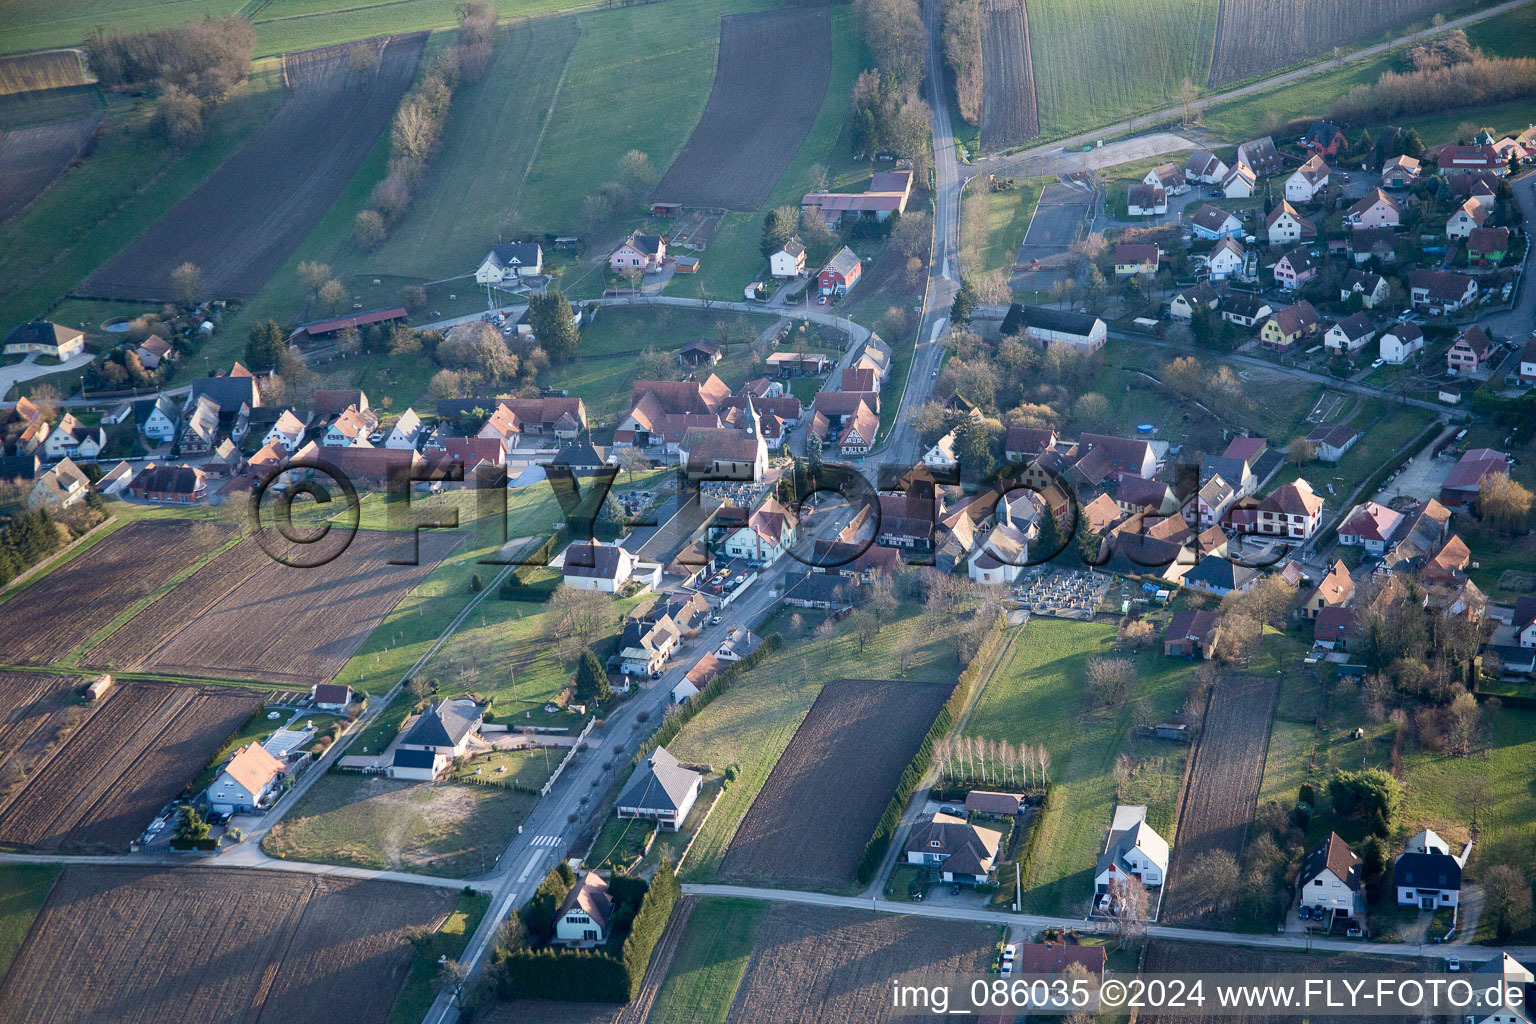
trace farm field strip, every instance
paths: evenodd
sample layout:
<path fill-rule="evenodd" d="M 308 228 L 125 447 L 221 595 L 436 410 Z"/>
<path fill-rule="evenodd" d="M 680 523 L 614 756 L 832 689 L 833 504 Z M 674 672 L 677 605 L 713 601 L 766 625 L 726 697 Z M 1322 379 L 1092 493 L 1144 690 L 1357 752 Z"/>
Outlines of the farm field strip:
<path fill-rule="evenodd" d="M 655 199 L 700 207 L 753 211 L 762 206 L 811 129 L 825 96 L 831 69 L 831 28 L 828 7 L 804 7 L 722 17 L 715 80 L 703 112 L 685 146 L 655 189 Z"/>
<path fill-rule="evenodd" d="M 1176 844 L 1172 851 L 1164 918 L 1167 923 L 1189 918 L 1203 909 L 1182 896 L 1180 883 L 1196 857 L 1207 850 L 1224 850 L 1239 860 L 1263 780 L 1272 722 L 1280 684 L 1275 677 L 1224 676 L 1214 688 L 1195 750 L 1178 823 Z"/>
<path fill-rule="evenodd" d="M 987 0 L 982 11 L 986 28 L 981 34 L 983 87 L 981 121 L 981 142 L 983 150 L 994 151 L 1014 146 L 1039 133 L 1039 118 L 1030 45 L 1029 26 L 1025 0 Z"/>
<path fill-rule="evenodd" d="M 242 679 L 301 686 L 329 681 L 359 649 L 390 611 L 460 543 L 460 536 L 431 530 L 420 535 L 420 565 L 390 565 L 388 559 L 400 556 L 404 534 L 362 530 L 338 559 L 313 569 L 291 567 L 269 558 L 232 588 L 223 573 L 207 576 L 197 572 L 176 590 L 191 586 L 199 596 L 178 597 L 175 589 L 168 596 L 179 607 L 202 607 L 194 619 L 138 662 L 148 671 L 188 676 Z M 151 604 L 148 623 L 166 626 Z M 134 619 L 117 631 L 138 629 Z M 210 590 L 217 596 L 202 598 Z"/>
<path fill-rule="evenodd" d="M 82 52 L 71 49 L 60 49 L 0 58 L 0 95 L 39 91 L 87 84 L 95 78 L 87 79 Z"/>
<path fill-rule="evenodd" d="M 93 636 L 106 616 L 153 592 L 202 553 L 212 549 L 231 533 L 228 528 L 182 519 L 159 519 L 131 522 L 103 538 L 81 554 L 61 564 L 22 588 L 11 592 L 0 608 L 0 656 L 9 664 L 36 665 L 49 664 Z"/>
<path fill-rule="evenodd" d="M 408 928 L 435 928 L 453 908 L 455 895 L 437 888 L 276 872 L 191 867 L 167 868 L 113 867 L 68 867 L 53 888 L 0 990 L 0 1018 L 46 1024 L 102 1021 L 235 1020 L 314 1024 L 336 1020 L 339 1005 L 349 1023 L 384 1024 L 413 956 Z"/>
<path fill-rule="evenodd" d="M 775 903 L 757 927 L 755 944 L 728 1016 L 728 1024 L 781 1024 L 790 1020 L 806 1024 L 883 1024 L 891 1018 L 890 978 L 917 973 L 978 974 L 990 968 L 998 935 L 996 926 L 928 920 L 915 917 Z"/>
<path fill-rule="evenodd" d="M 8 219 L 26 207 L 66 170 L 93 135 L 103 116 L 99 113 L 85 113 L 67 119 L 0 132 L 0 220 Z"/>
<path fill-rule="evenodd" d="M 775 766 L 733 838 L 721 864 L 720 878 L 731 881 L 763 880 L 804 887 L 840 887 L 853 883 L 858 860 L 897 784 L 953 689 L 953 685 L 891 681 L 843 679 L 827 683 Z M 839 780 L 836 819 L 807 811 L 823 801 L 828 779 Z"/>
<path fill-rule="evenodd" d="M 117 683 L 69 737 L 38 765 L 27 781 L 0 802 L 0 843 L 43 849 L 99 849 L 121 853 L 166 801 L 182 790 L 224 742 L 260 705 L 260 697 L 250 691 L 134 681 Z"/>
<path fill-rule="evenodd" d="M 1214 87 L 1285 67 L 1340 46 L 1364 41 L 1387 29 L 1433 13 L 1445 7 L 1443 0 L 1364 0 L 1351 4 L 1317 2 L 1298 4 L 1280 0 L 1221 0 L 1208 84 Z"/>
<path fill-rule="evenodd" d="M 71 700 L 80 683 L 73 677 L 27 672 L 0 672 L 0 807 L 8 794 L 21 783 L 38 759 L 44 757 L 62 731 L 77 724 L 85 709 L 73 708 Z"/>
<path fill-rule="evenodd" d="M 350 47 L 335 46 L 285 56 L 285 75 L 290 91 L 275 115 L 204 183 L 78 287 L 84 296 L 121 299 L 169 298 L 171 269 L 186 261 L 200 268 L 207 293 L 221 297 L 251 297 L 278 270 L 340 195 L 388 125 L 414 74 L 427 38 L 422 34 L 378 40 L 381 61 L 373 72 L 348 71 L 345 59 Z"/>

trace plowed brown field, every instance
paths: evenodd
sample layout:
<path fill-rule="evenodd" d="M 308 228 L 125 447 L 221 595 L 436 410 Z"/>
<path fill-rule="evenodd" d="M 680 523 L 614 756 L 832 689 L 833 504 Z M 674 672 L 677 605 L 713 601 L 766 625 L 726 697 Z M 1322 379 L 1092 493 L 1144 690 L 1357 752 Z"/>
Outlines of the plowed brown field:
<path fill-rule="evenodd" d="M 1040 132 L 1025 0 L 988 0 L 983 6 L 984 27 L 981 34 L 983 51 L 982 71 L 983 85 L 981 139 L 983 151 L 994 151 L 1018 145 Z"/>
<path fill-rule="evenodd" d="M 1208 85 L 1217 86 L 1273 70 L 1322 54 L 1336 46 L 1377 41 L 1381 33 L 1394 26 L 1435 13 L 1446 5 L 1438 0 L 1359 0 L 1353 3 L 1321 0 L 1221 0 L 1219 11 L 1215 46 Z"/>

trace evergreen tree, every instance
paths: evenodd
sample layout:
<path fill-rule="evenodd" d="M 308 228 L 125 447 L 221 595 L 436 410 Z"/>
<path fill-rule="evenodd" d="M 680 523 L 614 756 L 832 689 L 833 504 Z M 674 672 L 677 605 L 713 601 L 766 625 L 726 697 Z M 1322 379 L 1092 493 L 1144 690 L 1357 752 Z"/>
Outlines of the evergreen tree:
<path fill-rule="evenodd" d="M 1031 563 L 1041 564 L 1053 558 L 1063 546 L 1061 526 L 1054 514 L 1047 509 L 1040 517 L 1038 535 L 1029 553 Z"/>
<path fill-rule="evenodd" d="M 812 478 L 819 476 L 823 458 L 823 441 L 820 435 L 814 431 L 809 431 L 806 440 L 806 459 L 808 471 Z"/>
<path fill-rule="evenodd" d="M 252 326 L 245 349 L 245 365 L 255 372 L 262 372 L 274 369 L 278 366 L 287 350 L 287 346 L 281 326 L 270 319 Z"/>
<path fill-rule="evenodd" d="M 780 250 L 795 232 L 798 222 L 798 212 L 792 207 L 787 206 L 772 209 L 765 215 L 760 248 L 763 256 L 767 257 Z"/>
<path fill-rule="evenodd" d="M 955 429 L 954 451 L 963 473 L 980 477 L 991 472 L 993 461 L 988 433 L 981 422 L 971 416 L 964 416 Z"/>
<path fill-rule="evenodd" d="M 550 291 L 530 296 L 528 309 L 531 328 L 535 339 L 553 361 L 559 362 L 574 357 L 579 345 L 579 332 L 575 323 L 573 310 L 566 296 L 561 291 Z"/>
<path fill-rule="evenodd" d="M 588 648 L 583 653 L 577 667 L 575 693 L 578 702 L 589 705 L 605 703 L 612 695 L 607 676 L 597 656 Z"/>
<path fill-rule="evenodd" d="M 951 307 L 949 318 L 952 325 L 958 324 L 962 325 L 969 324 L 972 312 L 977 300 L 976 294 L 973 286 L 969 280 L 965 280 L 956 294 Z"/>

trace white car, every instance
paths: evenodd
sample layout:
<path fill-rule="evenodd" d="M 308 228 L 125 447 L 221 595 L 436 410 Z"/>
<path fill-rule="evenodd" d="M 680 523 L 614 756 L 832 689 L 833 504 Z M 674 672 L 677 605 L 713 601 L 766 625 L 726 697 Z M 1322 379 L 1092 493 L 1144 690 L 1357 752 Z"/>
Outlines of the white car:
<path fill-rule="evenodd" d="M 1382 358 L 1378 358 L 1372 362 L 1371 367 L 1373 369 L 1379 368 L 1384 365 L 1385 360 Z"/>
<path fill-rule="evenodd" d="M 1446 963 L 1446 970 L 1449 972 L 1459 972 L 1461 969 L 1461 963 L 1458 957 L 1452 956 L 1447 958 Z"/>
<path fill-rule="evenodd" d="M 1016 947 L 1012 944 L 1008 944 L 1003 948 L 1002 958 L 1005 963 L 1010 963 L 1015 959 L 1016 953 Z"/>
<path fill-rule="evenodd" d="M 1013 966 L 1011 961 L 1005 961 L 1001 965 L 1000 972 L 1001 976 L 1006 977 L 1011 975 Z"/>

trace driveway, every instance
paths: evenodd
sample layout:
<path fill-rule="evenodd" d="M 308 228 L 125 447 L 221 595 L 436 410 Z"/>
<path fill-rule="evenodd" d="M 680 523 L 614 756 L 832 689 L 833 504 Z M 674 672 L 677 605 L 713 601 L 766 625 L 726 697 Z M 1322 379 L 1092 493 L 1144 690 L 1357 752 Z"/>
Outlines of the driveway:
<path fill-rule="evenodd" d="M 20 362 L 0 367 L 0 401 L 6 399 L 13 386 L 31 379 L 65 371 L 83 368 L 93 362 L 94 356 L 88 352 L 84 352 L 62 363 L 46 365 L 37 362 L 38 357 L 37 353 L 29 354 Z"/>
<path fill-rule="evenodd" d="M 1105 168 L 1161 155 L 1165 153 L 1204 148 L 1206 144 L 1176 133 L 1158 132 L 1151 134 L 1095 146 L 1085 151 L 1081 142 L 1073 148 L 1064 147 L 1051 150 L 1033 150 L 1016 156 L 985 158 L 976 164 L 981 172 L 1024 177 L 1056 176 Z"/>

